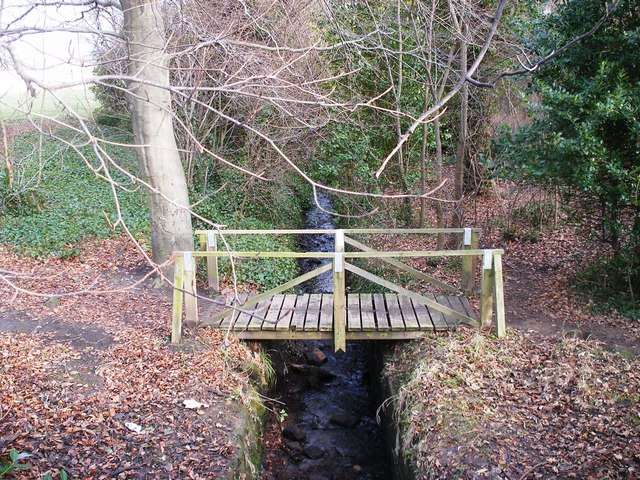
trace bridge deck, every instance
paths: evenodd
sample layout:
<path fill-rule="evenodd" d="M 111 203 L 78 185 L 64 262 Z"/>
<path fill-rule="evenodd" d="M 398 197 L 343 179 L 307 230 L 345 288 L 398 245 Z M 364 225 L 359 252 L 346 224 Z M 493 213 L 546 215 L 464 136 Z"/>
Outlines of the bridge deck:
<path fill-rule="evenodd" d="M 234 313 L 232 322 L 229 316 L 211 327 L 228 331 L 231 323 L 231 332 L 240 339 L 333 339 L 333 294 L 311 294 L 301 295 L 289 294 L 287 295 L 275 295 L 245 310 Z M 384 340 L 417 338 L 423 336 L 425 332 L 455 329 L 458 324 L 457 320 L 402 295 L 388 294 L 348 294 L 346 300 L 346 339 L 351 340 L 377 339 Z M 473 319 L 477 318 L 466 297 L 426 294 L 426 297 Z"/>

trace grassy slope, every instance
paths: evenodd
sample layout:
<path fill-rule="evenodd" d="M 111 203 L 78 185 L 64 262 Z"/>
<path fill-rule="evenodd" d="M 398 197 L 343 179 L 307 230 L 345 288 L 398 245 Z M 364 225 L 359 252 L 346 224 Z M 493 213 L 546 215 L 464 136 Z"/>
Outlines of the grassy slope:
<path fill-rule="evenodd" d="M 29 111 L 36 115 L 41 115 L 54 117 L 61 114 L 63 108 L 52 95 L 41 92 L 33 99 L 21 84 L 11 89 L 0 93 L 0 118 L 6 121 L 24 120 L 25 112 Z M 58 97 L 66 104 L 81 116 L 90 117 L 97 104 L 96 100 L 87 86 L 80 85 L 75 87 L 65 89 L 57 92 Z"/>

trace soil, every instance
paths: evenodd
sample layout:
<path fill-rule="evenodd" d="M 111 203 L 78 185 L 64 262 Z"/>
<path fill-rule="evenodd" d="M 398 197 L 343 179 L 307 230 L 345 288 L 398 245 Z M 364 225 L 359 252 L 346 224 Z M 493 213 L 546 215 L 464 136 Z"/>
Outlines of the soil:
<path fill-rule="evenodd" d="M 586 319 L 580 319 L 554 314 L 552 302 L 545 301 L 545 295 L 549 287 L 546 266 L 542 265 L 532 269 L 517 263 L 505 265 L 505 308 L 509 326 L 524 331 L 530 331 L 549 336 L 575 336 L 600 342 L 606 350 L 640 356 L 640 331 L 632 320 L 621 318 L 615 318 L 616 324 L 602 320 L 608 317 L 600 315 L 593 315 Z M 570 296 L 571 292 L 566 290 L 565 295 Z M 589 306 L 583 305 L 583 309 Z"/>

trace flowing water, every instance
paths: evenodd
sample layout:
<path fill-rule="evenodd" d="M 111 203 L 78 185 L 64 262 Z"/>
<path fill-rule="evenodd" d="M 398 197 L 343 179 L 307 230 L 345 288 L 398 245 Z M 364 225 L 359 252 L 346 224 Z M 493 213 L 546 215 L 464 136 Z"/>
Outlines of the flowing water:
<path fill-rule="evenodd" d="M 365 342 L 348 342 L 346 353 L 334 354 L 332 342 L 307 342 L 273 342 L 269 348 L 280 373 L 276 391 L 273 395 L 281 404 L 272 404 L 276 414 L 270 414 L 265 437 L 265 450 L 263 458 L 264 480 L 343 480 L 356 479 L 383 480 L 392 478 L 382 430 L 376 422 L 377 403 L 371 383 L 378 373 L 369 371 L 369 345 Z M 310 235 L 302 238 L 300 244 L 301 251 L 334 251 L 333 235 Z M 307 215 L 306 227 L 316 229 L 335 229 L 330 216 L 315 206 Z M 332 278 L 330 273 L 302 284 L 302 293 L 332 293 Z M 320 366 L 309 365 L 307 353 L 318 353 L 318 348 L 328 359 Z M 306 259 L 299 264 L 303 272 L 316 268 L 326 261 L 322 259 Z M 323 208 L 331 209 L 330 199 L 326 196 L 318 198 Z"/>

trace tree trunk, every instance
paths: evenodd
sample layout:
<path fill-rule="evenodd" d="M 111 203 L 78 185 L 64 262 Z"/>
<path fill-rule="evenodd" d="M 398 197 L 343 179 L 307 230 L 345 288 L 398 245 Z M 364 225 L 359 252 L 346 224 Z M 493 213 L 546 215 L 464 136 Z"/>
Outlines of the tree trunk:
<path fill-rule="evenodd" d="M 426 192 L 426 162 L 428 143 L 428 127 L 426 123 L 423 127 L 420 160 L 420 191 L 423 196 Z M 420 207 L 419 226 L 424 229 L 426 222 L 426 198 L 422 197 L 420 199 Z M 428 90 L 425 85 L 425 109 L 428 101 Z"/>
<path fill-rule="evenodd" d="M 434 121 L 434 132 L 436 147 L 436 184 L 439 185 L 443 182 L 443 172 L 442 168 L 443 164 L 441 132 L 440 123 L 440 119 L 438 116 Z M 436 201 L 437 228 L 444 228 L 444 218 L 442 202 Z M 444 238 L 442 234 L 437 234 L 437 250 L 443 250 L 444 246 Z"/>
<path fill-rule="evenodd" d="M 157 263 L 164 263 L 174 251 L 193 250 L 193 238 L 186 177 L 176 144 L 172 120 L 169 72 L 167 56 L 165 52 L 165 33 L 160 3 L 141 0 L 123 0 L 124 32 L 127 39 L 130 57 L 129 75 L 139 78 L 140 82 L 131 82 L 128 89 L 129 104 L 139 163 L 140 173 L 143 179 L 152 186 L 148 194 L 152 239 L 153 260 Z"/>
<path fill-rule="evenodd" d="M 465 161 L 467 146 L 467 131 L 468 111 L 469 95 L 468 82 L 465 82 L 461 90 L 460 123 L 460 129 L 456 154 L 455 169 L 454 192 L 454 208 L 452 222 L 452 227 L 463 227 L 464 218 L 463 211 Z M 468 27 L 465 21 L 461 30 L 460 61 L 460 78 L 466 78 L 468 67 L 467 63 L 468 53 L 468 46 L 466 38 L 468 34 Z"/>

